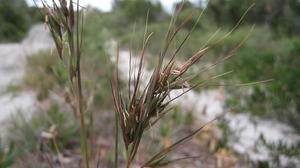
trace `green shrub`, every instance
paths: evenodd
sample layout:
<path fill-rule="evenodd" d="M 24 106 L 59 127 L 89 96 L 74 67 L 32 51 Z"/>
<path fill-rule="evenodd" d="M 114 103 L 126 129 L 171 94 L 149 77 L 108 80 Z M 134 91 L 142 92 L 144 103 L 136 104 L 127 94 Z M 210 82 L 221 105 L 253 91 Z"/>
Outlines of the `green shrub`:
<path fill-rule="evenodd" d="M 149 22 L 160 21 L 163 19 L 166 14 L 164 12 L 162 6 L 159 2 L 154 3 L 149 0 L 133 0 L 135 1 L 129 0 L 116 0 L 114 3 L 114 11 L 117 11 L 123 14 L 121 18 L 119 18 L 120 23 L 123 25 L 130 23 L 141 21 L 145 21 L 147 17 L 147 12 L 149 9 L 148 20 Z"/>
<path fill-rule="evenodd" d="M 25 0 L 8 0 L 10 1 L 4 0 L 0 0 L 0 21 L 1 25 L 0 30 L 0 41 L 16 41 L 22 39 L 26 33 L 30 25 L 30 20 L 29 16 L 27 12 L 28 7 L 27 6 Z"/>
<path fill-rule="evenodd" d="M 298 102 L 300 101 L 300 90 L 298 86 L 300 85 L 300 79 L 296 77 L 300 75 L 299 63 L 300 65 L 300 39 L 296 38 L 287 38 L 275 39 L 267 35 L 262 31 L 254 32 L 254 35 L 244 47 L 240 49 L 237 55 L 237 58 L 226 64 L 224 68 L 227 70 L 235 70 L 235 77 L 237 81 L 246 82 L 260 80 L 264 77 L 271 78 L 275 80 L 265 85 L 261 85 L 253 86 L 252 89 L 244 89 L 244 91 L 237 93 L 232 90 L 228 91 L 234 95 L 229 101 L 231 106 L 234 105 L 238 105 L 236 111 L 248 111 L 263 116 L 277 118 L 290 124 L 295 126 L 295 128 L 300 128 L 299 122 L 297 122 L 300 118 L 300 107 Z M 233 100 L 240 100 L 237 102 L 231 101 Z"/>
<path fill-rule="evenodd" d="M 60 105 L 53 102 L 49 102 L 50 104 L 49 108 L 40 109 L 34 112 L 31 119 L 25 117 L 23 112 L 19 112 L 11 118 L 7 126 L 8 132 L 6 141 L 13 143 L 15 147 L 15 151 L 18 151 L 18 156 L 26 155 L 29 152 L 37 152 L 41 150 L 43 139 L 42 132 L 48 132 L 51 127 L 55 127 L 56 141 L 58 142 L 60 149 L 66 149 L 74 141 L 73 139 L 77 136 L 77 129 L 75 126 L 74 120 L 70 118 L 72 118 L 72 113 L 68 113 L 68 111 L 62 111 L 59 106 Z M 50 146 L 54 152 L 55 150 L 54 146 Z"/>
<path fill-rule="evenodd" d="M 9 145 L 7 149 L 6 149 L 4 145 L 1 144 L 1 140 L 0 143 L 0 167 L 3 168 L 8 168 L 13 164 L 15 160 L 15 156 L 16 154 L 14 149 L 14 145 L 12 144 Z"/>
<path fill-rule="evenodd" d="M 62 86 L 66 83 L 67 79 L 67 75 L 63 68 L 64 68 L 62 64 L 60 63 L 56 63 L 58 58 L 53 54 L 49 53 L 48 51 L 44 51 L 31 56 L 27 57 L 27 61 L 26 70 L 24 78 L 24 83 L 25 87 L 33 88 L 33 89 L 37 90 L 37 96 L 38 100 L 43 100 L 49 96 L 49 91 L 53 90 L 54 88 L 58 90 L 58 86 Z"/>

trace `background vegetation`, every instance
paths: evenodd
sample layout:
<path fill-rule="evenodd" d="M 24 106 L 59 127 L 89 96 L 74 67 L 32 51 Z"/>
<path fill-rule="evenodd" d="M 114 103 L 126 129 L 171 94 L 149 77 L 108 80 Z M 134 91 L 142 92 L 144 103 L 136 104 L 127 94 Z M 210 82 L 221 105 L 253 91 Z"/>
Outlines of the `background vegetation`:
<path fill-rule="evenodd" d="M 26 2 L 24 1 L 26 0 L 1 0 L 0 3 L 0 21 L 1 25 L 0 30 L 0 42 L 13 42 L 21 40 L 26 34 L 32 24 L 42 21 L 42 17 L 39 12 L 39 9 L 38 9 L 34 7 L 28 7 Z"/>

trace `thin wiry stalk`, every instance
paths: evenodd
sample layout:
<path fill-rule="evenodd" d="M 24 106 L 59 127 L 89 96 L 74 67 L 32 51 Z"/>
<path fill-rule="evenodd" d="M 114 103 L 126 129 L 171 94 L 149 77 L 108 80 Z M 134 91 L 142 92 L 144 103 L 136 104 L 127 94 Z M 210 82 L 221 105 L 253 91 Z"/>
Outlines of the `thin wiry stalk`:
<path fill-rule="evenodd" d="M 118 157 L 119 159 L 118 154 L 118 144 L 119 132 L 118 119 L 119 121 L 118 115 L 119 114 L 115 113 L 115 159 L 114 163 L 115 162 L 114 164 L 115 168 L 118 168 Z M 117 43 L 117 53 L 119 53 L 119 46 Z M 117 59 L 119 59 L 119 55 L 118 54 Z M 118 71 L 116 71 L 117 76 L 118 75 Z M 118 60 L 117 62 L 119 62 Z"/>
<path fill-rule="evenodd" d="M 76 40 L 77 58 L 77 77 L 78 97 L 77 95 L 78 101 L 78 111 L 79 109 L 81 128 L 82 144 L 84 151 L 86 167 L 89 168 L 89 157 L 87 139 L 87 132 L 85 127 L 86 127 L 84 119 L 84 116 L 82 104 L 82 90 L 81 71 L 80 61 L 81 57 L 81 50 L 80 52 L 81 47 L 80 40 L 82 39 L 80 35 L 80 28 L 79 23 L 80 19 L 79 12 L 79 0 L 77 0 L 77 22 L 76 29 L 77 27 L 76 36 Z M 70 4 L 72 4 L 71 2 Z"/>
<path fill-rule="evenodd" d="M 61 153 L 59 149 L 58 145 L 56 141 L 56 137 L 53 138 L 53 142 L 58 158 L 61 154 Z M 61 167 L 64 168 L 64 165 L 61 161 L 60 163 Z"/>
<path fill-rule="evenodd" d="M 51 161 L 50 160 L 48 155 L 46 153 L 44 157 L 48 164 L 50 168 L 54 168 L 54 167 Z"/>
<path fill-rule="evenodd" d="M 118 154 L 118 140 L 119 134 L 118 136 L 119 132 L 118 123 L 118 117 L 116 112 L 115 114 L 115 159 L 114 163 L 115 161 L 114 165 L 115 163 L 115 168 L 118 168 L 118 157 L 119 159 Z"/>
<path fill-rule="evenodd" d="M 83 27 L 83 18 L 80 17 L 80 9 L 79 0 L 77 0 L 76 7 L 76 13 L 73 4 L 73 0 L 65 0 L 53 1 L 53 6 L 50 6 L 46 1 L 42 0 L 43 5 L 46 13 L 46 22 L 50 30 L 51 34 L 53 38 L 60 58 L 67 68 L 69 81 L 69 88 L 71 92 L 73 100 L 66 102 L 71 105 L 71 106 L 74 111 L 75 115 L 78 120 L 80 132 L 81 152 L 85 163 L 85 167 L 89 168 L 89 152 L 87 140 L 87 133 L 85 121 L 85 116 L 83 106 L 84 101 L 82 91 L 81 68 L 80 64 L 81 60 L 81 54 Z M 67 49 L 69 54 L 65 54 L 64 49 Z"/>

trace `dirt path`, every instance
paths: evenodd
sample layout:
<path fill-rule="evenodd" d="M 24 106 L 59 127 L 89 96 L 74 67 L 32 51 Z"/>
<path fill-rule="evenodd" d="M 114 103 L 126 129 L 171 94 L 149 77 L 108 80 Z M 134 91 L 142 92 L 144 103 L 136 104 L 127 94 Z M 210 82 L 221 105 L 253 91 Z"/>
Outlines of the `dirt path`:
<path fill-rule="evenodd" d="M 53 43 L 48 31 L 44 28 L 46 27 L 42 24 L 37 24 L 32 27 L 29 32 L 28 35 L 22 42 L 18 43 L 0 44 L 0 93 L 1 91 L 0 100 L 0 125 L 4 121 L 11 115 L 18 110 L 23 110 L 27 117 L 33 108 L 35 102 L 35 94 L 32 92 L 22 92 L 15 95 L 8 93 L 3 93 L 10 84 L 14 84 L 20 82 L 24 73 L 24 69 L 26 64 L 26 57 L 42 50 L 53 48 Z"/>

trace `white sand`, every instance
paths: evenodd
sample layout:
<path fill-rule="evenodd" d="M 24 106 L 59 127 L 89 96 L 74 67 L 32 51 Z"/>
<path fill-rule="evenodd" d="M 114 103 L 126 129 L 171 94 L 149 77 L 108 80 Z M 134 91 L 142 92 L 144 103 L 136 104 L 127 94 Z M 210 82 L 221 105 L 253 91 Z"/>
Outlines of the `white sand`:
<path fill-rule="evenodd" d="M 41 50 L 49 49 L 55 47 L 48 31 L 43 24 L 37 24 L 31 28 L 27 36 L 21 43 L 0 44 L 0 92 L 3 93 L 10 84 L 14 84 L 20 82 L 22 79 L 26 62 L 26 56 L 28 56 L 38 52 Z M 35 93 L 31 92 L 21 92 L 16 95 L 8 94 L 0 94 L 0 124 L 4 121 L 8 119 L 13 113 L 19 110 L 23 112 L 25 116 L 30 116 L 32 111 L 34 110 L 34 105 L 36 101 L 35 97 Z M 0 136 L 4 132 L 0 128 Z"/>

